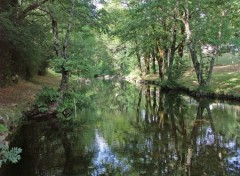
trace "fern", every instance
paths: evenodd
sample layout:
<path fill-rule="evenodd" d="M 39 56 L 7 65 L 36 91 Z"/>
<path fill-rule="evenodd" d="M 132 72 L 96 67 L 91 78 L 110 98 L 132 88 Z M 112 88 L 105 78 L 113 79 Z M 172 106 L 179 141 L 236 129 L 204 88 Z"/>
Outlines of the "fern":
<path fill-rule="evenodd" d="M 14 148 L 9 149 L 9 146 L 5 144 L 1 144 L 0 147 L 1 153 L 0 166 L 1 168 L 2 164 L 8 162 L 8 161 L 12 163 L 17 163 L 21 158 L 20 154 L 22 151 L 22 149 L 17 147 L 12 147 Z"/>

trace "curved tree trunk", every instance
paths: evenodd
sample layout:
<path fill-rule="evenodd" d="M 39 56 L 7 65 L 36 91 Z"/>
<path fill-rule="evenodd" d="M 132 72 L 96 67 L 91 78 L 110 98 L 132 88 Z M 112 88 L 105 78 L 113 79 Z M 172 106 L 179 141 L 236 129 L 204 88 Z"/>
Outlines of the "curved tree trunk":
<path fill-rule="evenodd" d="M 186 39 L 188 48 L 189 49 L 192 62 L 197 76 L 197 78 L 199 85 L 204 85 L 203 75 L 201 65 L 198 60 L 197 55 L 196 47 L 195 42 L 192 36 L 192 32 L 190 28 L 190 15 L 188 9 L 185 9 L 184 18 L 182 20 L 183 24 L 184 23 L 186 35 Z"/>
<path fill-rule="evenodd" d="M 62 50 L 62 52 L 60 48 L 60 44 L 58 36 L 58 23 L 54 15 L 49 12 L 46 12 L 50 15 L 52 22 L 52 29 L 54 40 L 54 49 L 58 58 L 62 58 L 65 60 L 67 60 L 68 59 L 67 54 L 68 43 L 72 27 L 72 22 L 74 15 L 75 4 L 75 0 L 71 0 L 72 4 L 70 18 L 67 27 L 67 29 L 63 43 Z M 61 67 L 62 71 L 61 69 L 62 76 L 59 90 L 60 92 L 60 96 L 58 101 L 55 101 L 51 103 L 48 109 L 48 111 L 44 112 L 43 113 L 38 111 L 38 109 L 33 109 L 32 111 L 25 113 L 26 116 L 31 117 L 42 117 L 55 115 L 57 113 L 57 109 L 61 102 L 64 101 L 64 96 L 67 90 L 69 77 L 69 71 L 65 69 L 65 67 L 63 64 Z"/>

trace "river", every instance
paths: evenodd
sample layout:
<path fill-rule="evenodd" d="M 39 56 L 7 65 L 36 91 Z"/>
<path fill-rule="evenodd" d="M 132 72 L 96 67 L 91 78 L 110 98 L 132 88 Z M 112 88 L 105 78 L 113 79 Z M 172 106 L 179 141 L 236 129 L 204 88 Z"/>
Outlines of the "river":
<path fill-rule="evenodd" d="M 240 104 L 202 99 L 197 100 L 188 96 L 171 92 L 165 93 L 155 87 L 146 86 L 137 86 L 123 82 L 110 82 L 99 81 L 86 85 L 81 85 L 77 90 L 80 100 L 72 110 L 72 115 L 65 119 L 61 114 L 58 118 L 50 120 L 24 121 L 9 138 L 10 145 L 22 148 L 21 160 L 16 164 L 6 164 L 0 170 L 0 175 L 7 176 L 59 176 L 63 175 L 72 176 L 124 175 L 128 176 L 173 175 L 240 175 Z"/>

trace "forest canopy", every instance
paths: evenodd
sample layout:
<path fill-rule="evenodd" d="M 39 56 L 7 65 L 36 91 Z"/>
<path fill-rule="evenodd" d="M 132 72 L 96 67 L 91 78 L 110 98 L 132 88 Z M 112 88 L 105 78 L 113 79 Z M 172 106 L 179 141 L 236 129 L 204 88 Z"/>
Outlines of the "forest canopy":
<path fill-rule="evenodd" d="M 133 73 L 139 75 L 158 74 L 160 80 L 174 81 L 180 77 L 188 67 L 192 66 L 196 74 L 198 83 L 202 86 L 210 84 L 213 69 L 217 57 L 230 50 L 239 51 L 239 10 L 240 3 L 236 0 L 225 1 L 205 0 L 164 0 L 160 1 L 156 0 L 145 1 L 127 0 L 123 1 L 117 0 L 67 0 L 63 1 L 51 0 L 0 0 L 0 17 L 0 72 L 1 86 L 12 83 L 15 76 L 19 76 L 23 79 L 30 79 L 36 74 L 44 74 L 48 67 L 59 73 L 65 71 L 81 77 L 93 77 L 93 75 L 126 75 Z"/>

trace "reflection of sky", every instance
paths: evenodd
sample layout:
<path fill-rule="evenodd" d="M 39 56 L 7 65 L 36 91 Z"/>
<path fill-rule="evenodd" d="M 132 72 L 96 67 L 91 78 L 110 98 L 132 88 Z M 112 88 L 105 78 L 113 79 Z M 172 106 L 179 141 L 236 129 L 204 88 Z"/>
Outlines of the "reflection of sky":
<path fill-rule="evenodd" d="M 236 140 L 230 140 L 226 142 L 222 141 L 223 140 L 223 136 L 215 136 L 210 126 L 205 129 L 205 134 L 201 137 L 200 135 L 197 139 L 198 148 L 197 146 L 197 152 L 199 152 L 202 145 L 214 145 L 215 143 L 216 138 L 218 138 L 219 142 L 219 146 L 223 147 L 228 149 L 229 153 L 231 153 L 225 160 L 226 163 L 230 166 L 229 169 L 233 171 L 237 168 L 238 169 L 240 169 L 240 148 L 239 148 Z"/>
<path fill-rule="evenodd" d="M 146 115 L 145 110 L 141 110 L 141 117 L 144 121 L 145 117 L 145 113 Z"/>
<path fill-rule="evenodd" d="M 106 167 L 109 168 L 115 169 L 120 167 L 122 171 L 127 170 L 128 167 L 123 163 L 123 162 L 119 160 L 115 154 L 111 151 L 111 149 L 104 138 L 103 137 L 97 130 L 95 133 L 95 144 L 97 148 L 97 152 L 96 156 L 93 161 L 93 166 L 94 164 L 95 171 L 92 175 L 100 175 L 105 173 L 106 171 Z"/>
<path fill-rule="evenodd" d="M 232 140 L 230 141 L 229 142 L 225 144 L 225 147 L 229 149 L 229 150 L 234 152 L 234 156 L 229 156 L 227 159 L 226 157 L 226 161 L 228 162 L 228 164 L 232 166 L 231 168 L 233 167 L 236 168 L 240 169 L 240 149 L 239 149 L 237 144 L 236 141 Z M 233 169 L 229 169 L 232 170 L 233 170 Z"/>
<path fill-rule="evenodd" d="M 235 156 L 230 157 L 226 159 L 228 163 L 232 166 L 234 166 L 234 168 L 236 168 L 240 169 L 240 149 L 237 149 L 235 152 Z M 230 170 L 232 170 L 231 168 Z"/>
<path fill-rule="evenodd" d="M 212 130 L 211 127 L 207 127 L 206 130 L 205 137 L 204 135 L 202 139 L 202 137 L 198 137 L 197 140 L 197 144 L 199 145 L 203 144 L 208 145 L 214 145 L 215 141 L 215 138 Z"/>

